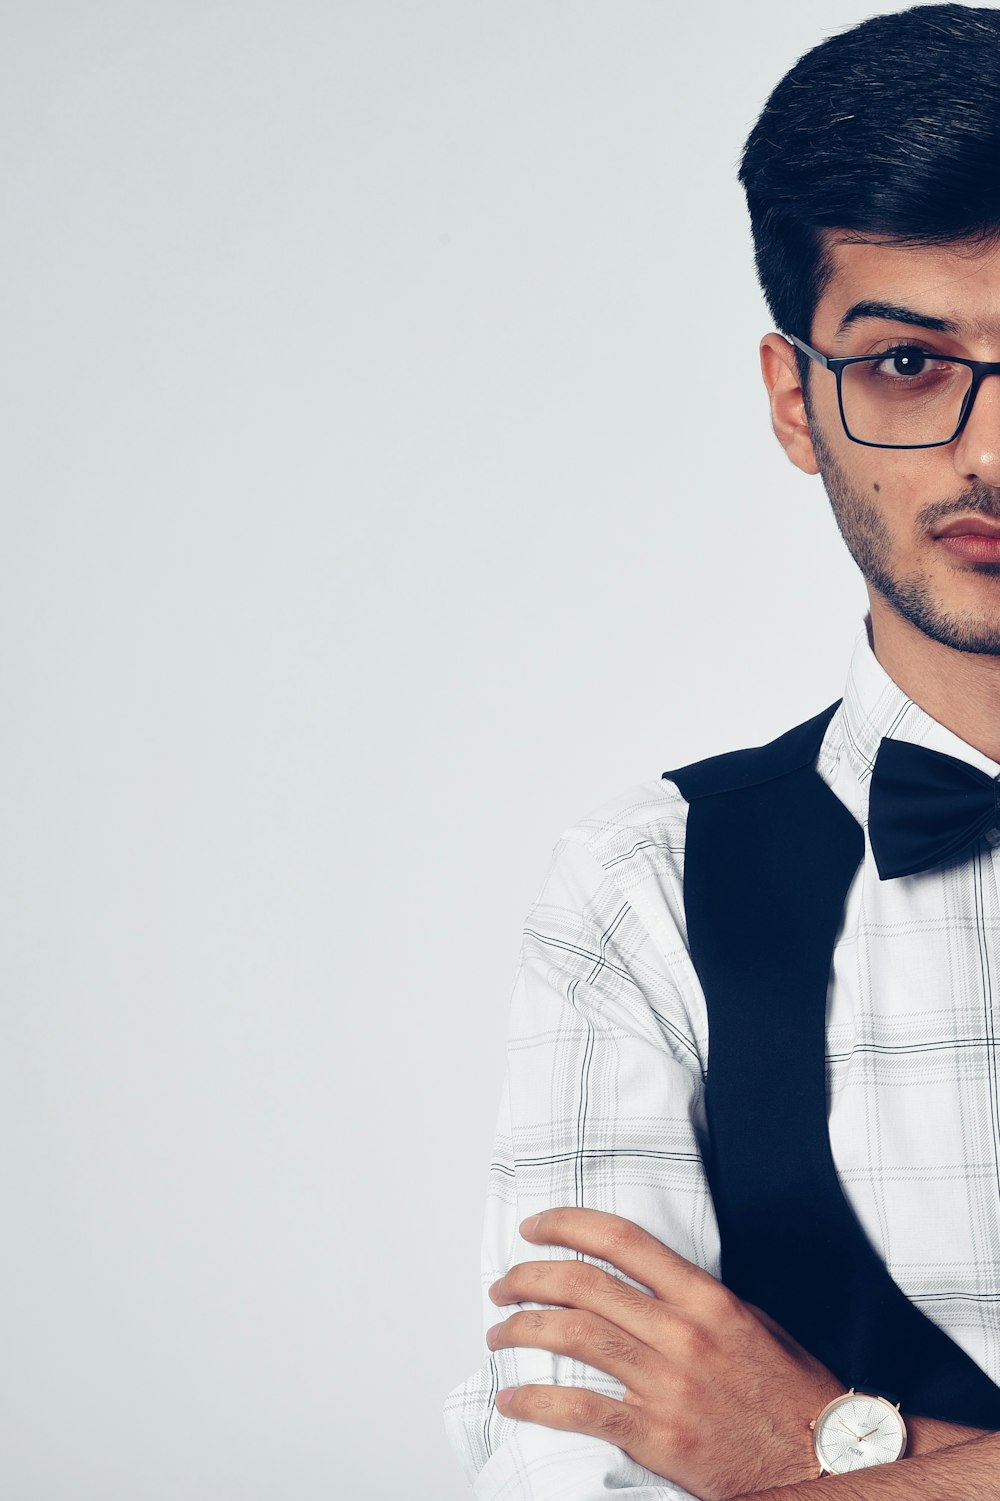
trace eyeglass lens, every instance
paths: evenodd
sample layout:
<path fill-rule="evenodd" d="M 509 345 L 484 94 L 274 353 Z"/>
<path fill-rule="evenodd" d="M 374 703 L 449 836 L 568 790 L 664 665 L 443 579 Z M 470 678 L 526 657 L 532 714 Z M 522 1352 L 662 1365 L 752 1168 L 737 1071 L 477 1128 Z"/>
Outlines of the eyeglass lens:
<path fill-rule="evenodd" d="M 859 441 L 885 445 L 916 446 L 947 442 L 957 432 L 972 383 L 973 372 L 966 366 L 912 349 L 899 350 L 844 366 L 841 373 L 841 395 L 845 425 L 850 435 Z"/>

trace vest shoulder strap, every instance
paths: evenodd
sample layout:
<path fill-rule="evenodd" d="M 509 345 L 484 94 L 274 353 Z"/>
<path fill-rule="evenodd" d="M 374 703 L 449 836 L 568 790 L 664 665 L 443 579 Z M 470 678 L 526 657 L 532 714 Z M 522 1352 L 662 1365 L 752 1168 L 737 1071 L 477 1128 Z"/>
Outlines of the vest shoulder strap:
<path fill-rule="evenodd" d="M 784 733 L 773 741 L 763 746 L 733 751 L 710 757 L 662 774 L 662 778 L 673 781 L 688 802 L 714 795 L 764 784 L 815 762 L 825 733 L 842 700 L 838 700 L 816 716 Z"/>

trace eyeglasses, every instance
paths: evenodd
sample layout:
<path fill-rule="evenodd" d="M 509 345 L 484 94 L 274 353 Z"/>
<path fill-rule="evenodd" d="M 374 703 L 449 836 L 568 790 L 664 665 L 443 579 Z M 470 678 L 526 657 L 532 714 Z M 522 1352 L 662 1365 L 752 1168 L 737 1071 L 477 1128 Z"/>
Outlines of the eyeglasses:
<path fill-rule="evenodd" d="M 790 341 L 809 358 L 835 374 L 841 419 L 847 437 L 855 443 L 882 448 L 922 448 L 948 445 L 959 435 L 968 419 L 981 383 L 986 376 L 1000 374 L 1000 363 L 940 357 L 914 344 L 900 343 L 878 354 L 840 358 L 828 357 L 791 334 Z"/>

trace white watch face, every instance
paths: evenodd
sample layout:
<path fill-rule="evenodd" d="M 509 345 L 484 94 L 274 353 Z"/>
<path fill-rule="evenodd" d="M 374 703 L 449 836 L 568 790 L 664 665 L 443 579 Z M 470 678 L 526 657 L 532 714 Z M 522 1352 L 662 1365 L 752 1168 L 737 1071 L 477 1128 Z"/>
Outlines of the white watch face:
<path fill-rule="evenodd" d="M 814 1431 L 815 1449 L 822 1468 L 833 1474 L 840 1474 L 897 1460 L 903 1452 L 906 1442 L 905 1424 L 896 1408 L 883 1399 L 858 1393 L 837 1398 L 826 1407 L 816 1421 Z"/>

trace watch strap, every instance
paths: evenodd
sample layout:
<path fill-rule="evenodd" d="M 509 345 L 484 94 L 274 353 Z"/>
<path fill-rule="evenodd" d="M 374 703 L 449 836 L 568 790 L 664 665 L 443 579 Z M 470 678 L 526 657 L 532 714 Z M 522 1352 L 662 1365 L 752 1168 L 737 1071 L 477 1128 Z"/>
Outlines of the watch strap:
<path fill-rule="evenodd" d="M 901 1406 L 901 1398 L 895 1394 L 874 1385 L 865 1383 L 857 1385 L 851 1389 L 858 1395 L 868 1396 L 882 1399 L 898 1410 Z"/>

